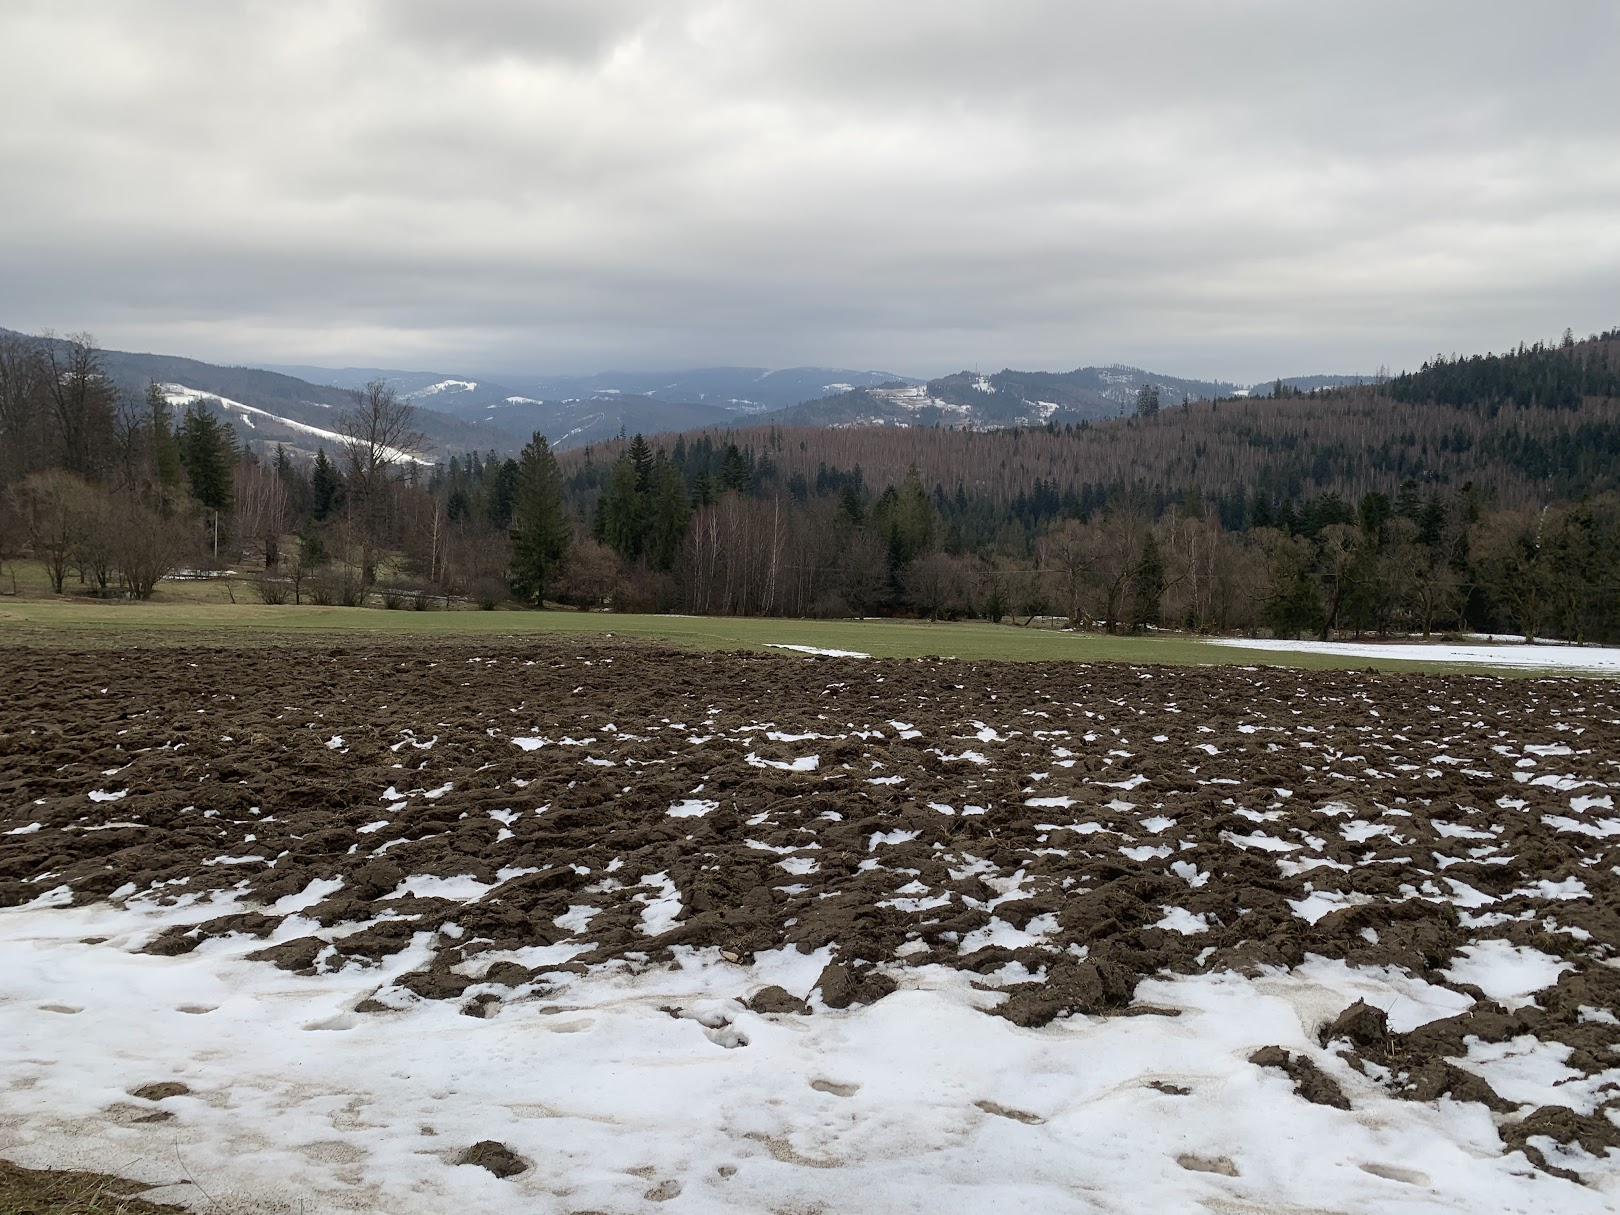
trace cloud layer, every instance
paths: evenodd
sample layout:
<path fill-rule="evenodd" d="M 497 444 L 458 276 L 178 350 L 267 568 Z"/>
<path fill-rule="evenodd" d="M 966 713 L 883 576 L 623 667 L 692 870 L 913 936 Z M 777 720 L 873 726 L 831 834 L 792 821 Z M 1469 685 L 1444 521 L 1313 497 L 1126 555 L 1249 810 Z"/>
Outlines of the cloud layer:
<path fill-rule="evenodd" d="M 104 342 L 223 359 L 548 371 L 735 363 L 857 365 L 929 375 L 970 365 L 1064 367 L 1111 359 L 1230 379 L 1413 363 L 1436 350 L 1469 350 L 1620 323 L 1620 123 L 1610 94 L 1620 9 L 1606 0 L 1538 8 L 1506 1 L 1305 5 L 1288 0 L 1138 0 L 1129 5 L 1057 2 L 597 0 L 352 0 L 193 4 L 182 0 L 64 4 L 13 0 L 0 10 L 1 222 L 0 325 L 93 330 Z"/>

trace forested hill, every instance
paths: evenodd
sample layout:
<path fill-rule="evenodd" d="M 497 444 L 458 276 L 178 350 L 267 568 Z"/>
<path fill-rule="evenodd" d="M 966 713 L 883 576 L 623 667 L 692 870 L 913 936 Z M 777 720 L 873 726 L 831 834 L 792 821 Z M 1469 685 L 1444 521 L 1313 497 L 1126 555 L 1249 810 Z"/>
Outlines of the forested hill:
<path fill-rule="evenodd" d="M 1608 334 L 1564 347 L 1533 347 L 1506 355 L 1434 362 L 1382 385 L 1173 404 L 1149 416 L 978 431 L 945 424 L 878 427 L 762 425 L 657 436 L 653 443 L 675 453 L 694 453 L 686 476 L 719 475 L 715 461 L 734 445 L 754 485 L 789 491 L 801 499 L 851 476 L 876 489 L 899 483 L 913 467 L 926 487 L 995 503 L 1040 502 L 1048 513 L 1096 511 L 1127 497 L 1159 511 L 1196 489 L 1231 529 L 1246 526 L 1256 501 L 1299 504 L 1327 493 L 1354 500 L 1372 490 L 1393 495 L 1407 481 L 1429 489 L 1469 484 L 1490 502 L 1515 508 L 1620 489 L 1620 339 Z M 563 457 L 565 469 L 610 462 L 622 447 L 613 442 Z M 1467 395 L 1455 386 L 1464 376 L 1476 387 Z"/>
<path fill-rule="evenodd" d="M 1578 343 L 1569 332 L 1559 346 L 1521 346 L 1514 352 L 1448 358 L 1442 354 L 1415 373 L 1399 375 L 1389 384 L 1389 393 L 1394 399 L 1406 402 L 1444 405 L 1492 415 L 1504 407 L 1578 410 L 1587 399 L 1620 397 L 1620 333 L 1612 331 Z"/>

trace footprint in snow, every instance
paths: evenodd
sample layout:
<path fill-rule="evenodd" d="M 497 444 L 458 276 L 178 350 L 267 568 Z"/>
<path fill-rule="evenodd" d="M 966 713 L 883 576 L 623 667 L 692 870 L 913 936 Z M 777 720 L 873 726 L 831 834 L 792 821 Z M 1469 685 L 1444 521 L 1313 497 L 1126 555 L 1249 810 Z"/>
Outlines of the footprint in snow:
<path fill-rule="evenodd" d="M 852 1083 L 841 1083 L 823 1079 L 815 1079 L 810 1082 L 810 1086 L 813 1090 L 841 1097 L 851 1097 L 859 1090 L 860 1085 Z"/>
<path fill-rule="evenodd" d="M 1045 1122 L 1044 1118 L 1036 1114 L 1003 1106 L 997 1103 L 986 1100 L 979 1100 L 974 1103 L 978 1108 L 987 1113 L 999 1117 L 1005 1118 L 1029 1125 L 1038 1125 Z"/>
<path fill-rule="evenodd" d="M 1232 1177 L 1239 1176 L 1239 1171 L 1233 1161 L 1224 1156 L 1208 1156 L 1186 1153 L 1177 1156 L 1176 1160 L 1179 1166 L 1188 1171 L 1211 1173 Z"/>
<path fill-rule="evenodd" d="M 1358 1166 L 1366 1173 L 1388 1180 L 1419 1186 L 1428 1186 L 1431 1182 L 1429 1176 L 1421 1172 L 1396 1166 L 1377 1163 L 1363 1163 Z"/>

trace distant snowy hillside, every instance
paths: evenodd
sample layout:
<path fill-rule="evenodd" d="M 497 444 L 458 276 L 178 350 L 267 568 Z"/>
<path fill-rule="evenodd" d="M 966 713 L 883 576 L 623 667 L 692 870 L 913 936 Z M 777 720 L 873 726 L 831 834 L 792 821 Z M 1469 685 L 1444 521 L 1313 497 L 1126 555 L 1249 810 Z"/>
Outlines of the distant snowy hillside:
<path fill-rule="evenodd" d="M 346 439 L 340 432 L 282 416 L 235 400 L 174 383 L 165 383 L 158 386 L 171 408 L 179 411 L 198 403 L 217 410 L 228 420 L 254 432 L 251 438 L 269 443 L 282 442 L 281 432 L 291 432 L 285 445 L 297 450 L 309 448 L 308 438 L 319 440 L 321 446 L 338 449 L 345 445 Z M 434 461 L 421 455 L 384 447 L 387 458 L 395 462 L 431 465 Z"/>

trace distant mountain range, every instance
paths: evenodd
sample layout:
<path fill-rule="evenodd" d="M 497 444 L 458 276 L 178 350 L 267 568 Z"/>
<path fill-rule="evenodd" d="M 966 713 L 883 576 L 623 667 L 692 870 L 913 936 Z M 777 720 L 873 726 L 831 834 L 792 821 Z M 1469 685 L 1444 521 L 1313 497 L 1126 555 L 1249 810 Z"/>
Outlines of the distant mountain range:
<path fill-rule="evenodd" d="M 1084 421 L 1129 412 L 1143 383 L 1156 384 L 1166 409 L 1183 399 L 1270 393 L 1272 381 L 1246 388 L 1226 382 L 1190 380 L 1123 366 L 1088 367 L 1062 373 L 1004 370 L 988 375 L 965 371 L 926 381 L 884 372 L 808 367 L 773 370 L 728 366 L 677 372 L 613 372 L 571 377 L 503 376 L 500 380 L 472 375 L 376 368 L 332 369 L 306 365 L 222 366 L 170 355 L 103 350 L 103 367 L 124 391 L 139 395 L 150 381 L 161 383 L 176 407 L 199 401 L 230 421 L 245 442 L 266 448 L 279 443 L 300 454 L 338 445 L 337 416 L 352 402 L 351 391 L 379 378 L 417 407 L 417 426 L 427 435 L 429 460 L 468 450 L 514 453 L 537 431 L 556 448 L 578 447 L 628 433 L 656 433 L 760 423 L 824 426 L 935 424 L 983 429 Z M 1363 376 L 1308 376 L 1281 381 L 1304 390 L 1366 381 Z"/>
<path fill-rule="evenodd" d="M 1170 408 L 1183 400 L 1270 394 L 1275 383 L 1302 390 L 1365 382 L 1369 376 L 1320 376 L 1298 377 L 1245 387 L 1228 382 L 1187 380 L 1120 364 L 1057 373 L 1004 370 L 988 375 L 964 371 L 919 384 L 853 388 L 816 400 L 804 402 L 754 420 L 803 425 L 954 425 L 984 429 L 1084 422 L 1132 412 L 1140 389 L 1151 384 L 1159 389 L 1161 408 Z"/>
<path fill-rule="evenodd" d="M 603 372 L 592 375 L 537 377 L 530 375 L 475 376 L 369 368 L 330 369 L 303 365 L 269 365 L 269 369 L 319 384 L 353 389 L 379 378 L 418 403 L 468 416 L 483 409 L 545 401 L 575 401 L 614 396 L 644 397 L 677 404 L 702 405 L 728 414 L 749 414 L 778 409 L 852 388 L 892 384 L 920 384 L 920 380 L 883 372 L 817 367 L 772 370 L 749 367 L 721 367 L 675 372 Z"/>
<path fill-rule="evenodd" d="M 917 380 L 888 373 L 834 368 L 775 369 L 724 367 L 678 372 L 606 372 L 588 376 L 561 377 L 505 376 L 501 378 L 369 367 L 334 369 L 303 365 L 273 365 L 271 370 L 331 389 L 353 390 L 379 378 L 421 409 L 446 414 L 473 427 L 483 438 L 472 446 L 502 450 L 519 446 L 534 432 L 544 433 L 553 447 L 566 448 L 609 439 L 620 433 L 656 433 L 728 425 L 740 419 L 860 386 L 921 384 Z"/>

